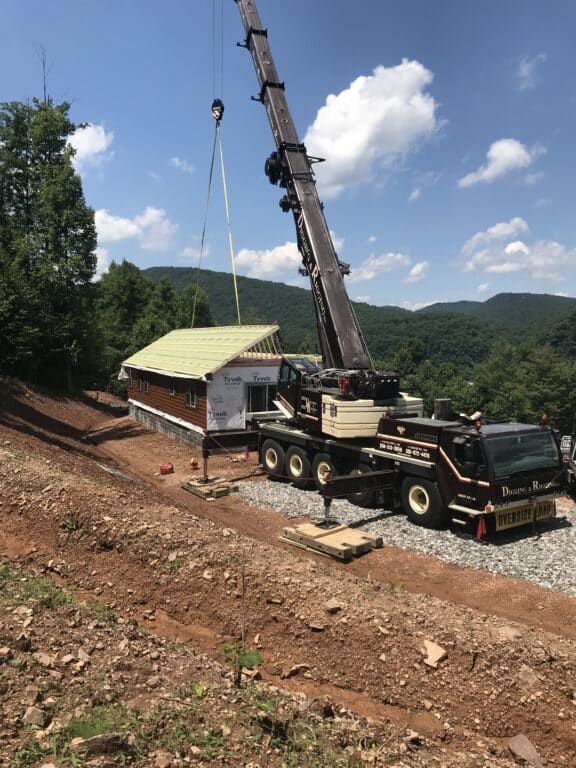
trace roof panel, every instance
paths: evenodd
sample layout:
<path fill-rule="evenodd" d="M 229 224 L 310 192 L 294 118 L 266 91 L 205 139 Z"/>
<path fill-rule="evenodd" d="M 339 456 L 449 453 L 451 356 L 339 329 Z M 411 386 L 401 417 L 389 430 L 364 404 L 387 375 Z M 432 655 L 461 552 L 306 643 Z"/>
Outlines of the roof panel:
<path fill-rule="evenodd" d="M 264 339 L 272 336 L 280 330 L 277 325 L 253 325 L 249 326 L 223 326 L 207 328 L 190 328 L 174 330 L 153 342 L 125 360 L 122 365 L 138 368 L 140 367 L 164 372 L 171 371 L 197 378 L 214 372 Z"/>

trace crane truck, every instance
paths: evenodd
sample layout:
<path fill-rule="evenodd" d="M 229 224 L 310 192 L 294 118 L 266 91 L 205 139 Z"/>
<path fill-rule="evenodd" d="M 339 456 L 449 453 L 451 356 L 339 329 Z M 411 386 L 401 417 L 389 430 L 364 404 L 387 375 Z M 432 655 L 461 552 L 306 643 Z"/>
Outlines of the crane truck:
<path fill-rule="evenodd" d="M 387 509 L 400 507 L 414 524 L 432 528 L 444 527 L 452 521 L 475 526 L 476 536 L 481 539 L 490 524 L 499 530 L 555 516 L 555 499 L 562 494 L 567 481 L 557 437 L 549 426 L 492 421 L 477 414 L 470 418 L 454 417 L 445 400 L 435 418 L 424 417 L 422 400 L 401 391 L 397 373 L 375 370 L 343 281 L 351 267 L 338 259 L 316 188 L 313 164 L 321 159 L 310 156 L 298 136 L 269 46 L 267 30 L 263 27 L 254 0 L 236 0 L 246 35 L 241 45 L 250 52 L 261 89 L 253 99 L 264 104 L 276 146 L 265 162 L 265 173 L 271 183 L 284 191 L 279 203 L 281 211 L 292 214 L 302 263 L 301 273 L 310 277 L 322 363 L 318 368 L 305 357 L 282 357 L 277 384 L 277 405 L 284 418 L 258 424 L 260 461 L 268 476 L 288 478 L 298 488 L 316 487 L 324 496 L 326 507 L 332 498 L 343 497 L 360 506 L 384 505 Z"/>

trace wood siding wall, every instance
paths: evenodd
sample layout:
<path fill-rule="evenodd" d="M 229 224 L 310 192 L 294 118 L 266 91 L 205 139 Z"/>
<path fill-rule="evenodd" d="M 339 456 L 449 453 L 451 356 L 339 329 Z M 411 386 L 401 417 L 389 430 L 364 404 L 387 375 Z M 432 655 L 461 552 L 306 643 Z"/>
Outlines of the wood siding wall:
<path fill-rule="evenodd" d="M 178 418 L 205 429 L 207 424 L 207 383 L 190 379 L 174 378 L 155 373 L 129 369 L 131 376 L 128 387 L 128 397 L 136 401 L 162 412 Z M 192 407 L 186 404 L 186 394 L 187 390 L 196 395 L 197 407 Z M 148 385 L 148 391 L 146 391 L 145 381 Z M 170 393 L 174 386 L 174 394 Z"/>

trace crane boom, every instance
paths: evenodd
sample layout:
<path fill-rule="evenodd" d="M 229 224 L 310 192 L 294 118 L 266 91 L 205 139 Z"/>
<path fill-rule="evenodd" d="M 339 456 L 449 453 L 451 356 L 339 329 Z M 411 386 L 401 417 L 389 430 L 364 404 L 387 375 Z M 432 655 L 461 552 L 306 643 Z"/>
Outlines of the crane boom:
<path fill-rule="evenodd" d="M 369 355 L 344 284 L 343 275 L 348 269 L 338 259 L 317 192 L 312 164 L 316 159 L 309 156 L 304 145 L 299 139 L 284 93 L 284 84 L 279 79 L 268 43 L 267 32 L 262 26 L 254 0 L 235 0 L 241 15 L 246 36 L 244 45 L 251 53 L 260 86 L 260 94 L 255 99 L 264 103 L 277 149 L 266 161 L 266 172 L 271 182 L 286 189 L 286 195 L 279 201 L 283 211 L 292 211 L 296 226 L 298 246 L 305 272 L 310 278 L 316 313 L 319 339 L 325 367 L 361 371 L 373 370 Z"/>

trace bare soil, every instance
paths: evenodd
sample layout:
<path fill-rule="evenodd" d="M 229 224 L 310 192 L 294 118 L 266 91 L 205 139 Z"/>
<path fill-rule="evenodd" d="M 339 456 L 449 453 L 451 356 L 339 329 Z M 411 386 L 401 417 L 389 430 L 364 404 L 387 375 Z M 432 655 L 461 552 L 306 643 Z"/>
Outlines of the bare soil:
<path fill-rule="evenodd" d="M 521 581 L 449 565 L 437 559 L 387 546 L 347 565 L 289 547 L 277 539 L 286 521 L 281 515 L 246 504 L 234 494 L 212 501 L 202 501 L 179 487 L 183 479 L 202 474 L 202 460 L 187 447 L 145 430 L 127 417 L 113 417 L 104 403 L 48 396 L 20 385 L 0 388 L 0 556 L 23 573 L 44 573 L 86 605 L 95 599 L 120 616 L 119 626 L 98 628 L 88 608 L 59 607 L 64 615 L 35 611 L 32 626 L 22 627 L 24 612 L 0 619 L 0 645 L 17 650 L 18 634 L 32 632 L 32 646 L 56 658 L 60 649 L 76 647 L 89 635 L 99 636 L 101 668 L 113 670 L 127 647 L 132 661 L 109 682 L 111 701 L 158 700 L 159 696 L 179 699 L 178 686 L 190 681 L 184 654 L 197 654 L 193 673 L 219 685 L 230 680 L 230 669 L 222 665 L 222 649 L 245 629 L 248 646 L 258 649 L 263 659 L 257 670 L 263 683 L 299 702 L 323 702 L 314 728 L 323 733 L 327 713 L 343 713 L 330 723 L 331 762 L 309 762 L 305 751 L 289 763 L 284 750 L 264 734 L 249 747 L 236 741 L 229 758 L 219 753 L 214 759 L 220 765 L 341 765 L 366 765 L 495 767 L 514 765 L 507 739 L 524 733 L 547 764 L 576 766 L 576 600 Z M 0 656 L 0 758 L 10 759 L 31 735 L 22 722 L 22 692 L 31 680 L 18 668 L 4 691 Z M 264 483 L 254 455 L 232 454 L 210 458 L 209 475 Z M 93 680 L 90 684 L 97 694 L 73 698 L 86 671 L 62 675 L 54 720 L 107 697 Z M 143 766 L 212 760 L 203 742 L 201 753 L 170 747 L 163 758 L 151 747 L 137 758 Z M 213 715 L 224 707 L 235 724 L 244 703 L 234 703 L 227 688 L 212 700 Z M 425 663 L 424 641 L 436 642 L 446 653 L 435 669 Z M 161 476 L 160 464 L 172 462 L 176 472 Z M 140 637 L 134 628 L 146 628 L 149 639 L 139 649 Z"/>

